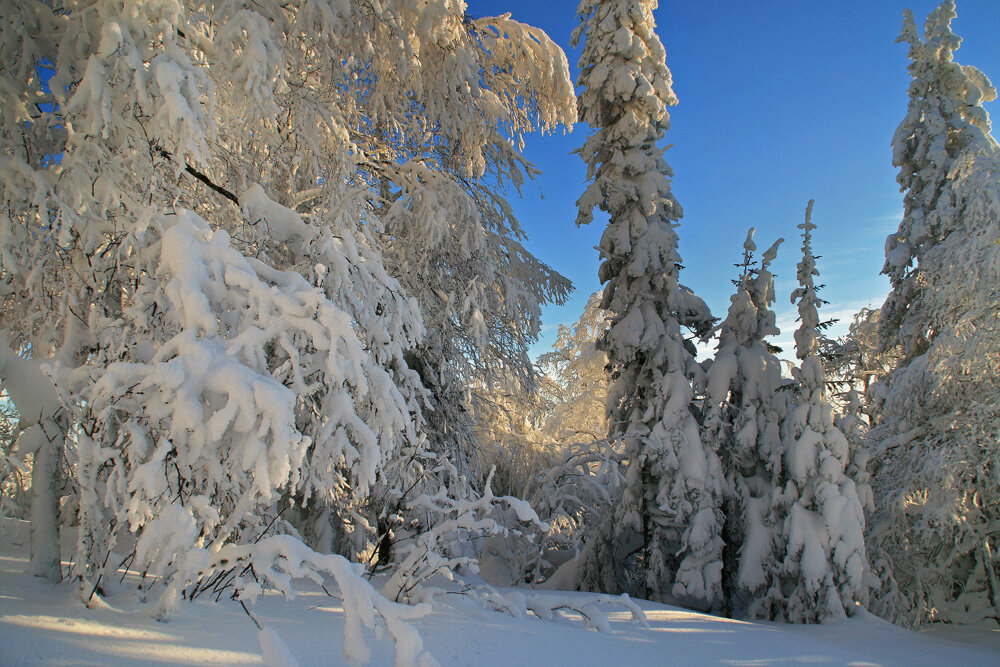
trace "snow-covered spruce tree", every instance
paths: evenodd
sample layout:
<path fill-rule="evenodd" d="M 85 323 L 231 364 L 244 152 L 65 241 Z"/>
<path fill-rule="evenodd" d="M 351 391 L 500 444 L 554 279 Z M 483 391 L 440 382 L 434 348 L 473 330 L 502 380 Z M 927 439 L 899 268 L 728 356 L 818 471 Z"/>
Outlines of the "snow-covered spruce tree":
<path fill-rule="evenodd" d="M 578 224 L 590 223 L 595 206 L 608 213 L 610 220 L 600 244 L 600 278 L 604 286 L 603 306 L 609 313 L 609 329 L 602 341 L 613 374 L 608 403 L 610 436 L 623 439 L 628 468 L 624 495 L 617 506 L 612 535 L 594 539 L 595 547 L 584 553 L 581 586 L 628 591 L 651 599 L 670 599 L 706 609 L 719 607 L 721 592 L 722 473 L 716 453 L 702 443 L 691 407 L 693 393 L 690 376 L 699 370 L 681 328 L 708 329 L 711 318 L 703 302 L 679 284 L 680 260 L 676 230 L 682 210 L 670 190 L 670 171 L 657 144 L 668 128 L 667 106 L 676 102 L 662 44 L 654 31 L 653 0 L 584 0 L 577 9 L 582 22 L 573 35 L 573 44 L 585 39 L 580 62 L 580 119 L 596 129 L 580 150 L 592 182 L 580 199 Z"/>
<path fill-rule="evenodd" d="M 724 573 L 726 611 L 731 614 L 773 618 L 779 614 L 782 602 L 780 568 L 783 551 L 780 537 L 782 517 L 774 514 L 773 499 L 782 471 L 781 422 L 785 415 L 786 395 L 782 390 L 781 365 L 764 338 L 779 333 L 771 306 L 774 300 L 774 276 L 768 269 L 783 238 L 764 252 L 758 268 L 752 256 L 756 249 L 751 228 L 745 241 L 741 275 L 726 318 L 720 327 L 718 348 L 708 372 L 702 439 L 719 453 L 727 484 Z"/>
<path fill-rule="evenodd" d="M 826 398 L 826 376 L 819 353 L 820 321 L 817 308 L 823 303 L 818 296 L 814 278 L 818 273 L 812 249 L 812 200 L 800 227 L 803 231 L 802 258 L 797 267 L 799 286 L 792 294 L 792 303 L 798 302 L 800 325 L 794 336 L 799 367 L 792 369 L 796 387 L 783 427 L 783 474 L 772 512 L 781 517 L 784 558 L 781 568 L 783 608 L 778 616 L 792 622 L 816 622 L 853 613 L 856 603 L 867 604 L 866 557 L 864 538 L 865 518 L 854 481 L 846 475 L 849 458 L 849 443 L 834 423 L 834 413 Z"/>
<path fill-rule="evenodd" d="M 936 620 L 974 622 L 990 616 L 1000 621 L 1000 534 L 996 529 L 1000 508 L 996 479 L 1000 471 L 1000 332 L 998 316 L 1000 296 L 1000 156 L 983 103 L 996 98 L 996 91 L 982 71 L 953 61 L 961 39 L 950 29 L 956 5 L 946 1 L 927 18 L 921 38 L 911 13 L 906 12 L 900 41 L 909 44 L 911 82 L 909 108 L 893 139 L 893 159 L 904 196 L 904 216 L 898 230 L 887 239 L 885 271 L 893 288 L 882 309 L 880 327 L 884 349 L 899 347 L 899 365 L 885 380 L 878 426 L 871 432 L 876 512 L 870 537 L 872 552 L 891 567 L 883 572 L 886 585 L 877 593 L 875 610 L 893 620 L 908 623 Z"/>
<path fill-rule="evenodd" d="M 0 248 L 4 386 L 25 364 L 14 352 L 28 350 L 38 383 L 23 401 L 14 396 L 21 413 L 61 426 L 50 456 L 70 460 L 80 498 L 80 532 L 75 571 L 85 598 L 113 586 L 107 574 L 125 557 L 157 577 L 149 580 L 165 614 L 176 600 L 251 567 L 262 584 L 288 591 L 288 577 L 324 571 L 345 585 L 355 623 L 371 618 L 366 605 L 387 616 L 391 633 L 405 632 L 399 617 L 340 557 L 320 556 L 286 534 L 289 502 L 324 511 L 355 552 L 371 551 L 381 509 L 405 496 L 404 474 L 419 476 L 426 446 L 420 432 L 424 388 L 405 357 L 421 345 L 423 329 L 418 307 L 385 268 L 384 200 L 375 174 L 387 143 L 366 142 L 376 125 L 402 147 L 435 141 L 398 119 L 430 117 L 431 128 L 444 123 L 457 146 L 463 125 L 494 128 L 505 122 L 526 130 L 531 115 L 517 100 L 539 98 L 573 109 L 571 91 L 556 47 L 536 31 L 501 18 L 491 40 L 473 35 L 458 3 L 301 2 L 255 2 L 254 8 L 179 2 L 141 5 L 3 2 L 2 80 L 5 90 L 2 125 Z M 550 56 L 544 68 L 514 67 L 508 36 Z M 481 70 L 510 77 L 503 104 L 482 87 Z M 416 510 L 434 516 L 474 511 L 439 494 L 436 507 Z M 465 77 L 464 98 L 429 114 L 427 108 L 457 86 L 454 76 Z M 35 554 L 58 565 L 51 510 L 43 534 L 51 544 Z M 37 484 L 41 509 L 57 507 L 53 484 Z M 374 42 L 377 27 L 398 29 L 396 41 Z M 258 583 L 235 577 L 234 584 L 252 598 Z M 553 75 L 536 89 L 528 78 L 543 71 Z M 39 67 L 53 72 L 48 88 L 39 81 Z M 508 50 L 495 70 L 483 60 Z M 530 286 L 503 296 L 531 299 Z M 470 141 L 472 158 L 491 142 Z M 57 392 L 63 405 L 50 411 L 50 392 Z M 416 42 L 427 48 L 425 60 L 414 59 Z M 389 166 L 404 161 L 399 152 L 387 154 Z M 562 85 L 569 95 L 543 94 Z M 541 124 L 559 120 L 538 112 Z M 434 63 L 433 54 L 458 58 Z M 386 74 L 408 72 L 404 81 Z"/>

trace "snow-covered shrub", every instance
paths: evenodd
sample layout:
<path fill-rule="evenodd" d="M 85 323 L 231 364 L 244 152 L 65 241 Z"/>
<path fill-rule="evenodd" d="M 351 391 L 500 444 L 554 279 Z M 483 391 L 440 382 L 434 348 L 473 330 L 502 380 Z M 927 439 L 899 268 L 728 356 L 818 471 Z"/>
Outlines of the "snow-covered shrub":
<path fill-rule="evenodd" d="M 437 517 L 427 523 L 430 528 L 400 526 L 398 539 L 399 563 L 393 570 L 384 590 L 387 597 L 397 601 L 409 599 L 418 586 L 437 574 L 449 576 L 461 567 L 470 567 L 475 572 L 477 568 L 477 558 L 467 555 L 453 555 L 456 545 L 494 535 L 520 534 L 519 529 L 507 527 L 511 521 L 497 521 L 497 513 L 509 509 L 518 523 L 532 530 L 536 528 L 545 531 L 548 527 L 526 501 L 510 496 L 494 497 L 490 485 L 492 476 L 488 476 L 482 494 L 468 500 L 451 498 L 443 488 L 435 495 L 423 495 L 414 499 L 408 508 L 411 512 L 422 510 Z M 404 534 L 408 529 L 412 534 Z"/>
<path fill-rule="evenodd" d="M 592 549 L 588 550 L 584 542 L 599 539 L 614 518 L 616 510 L 615 503 L 622 495 L 625 480 L 622 462 L 621 444 L 607 439 L 568 444 L 559 460 L 539 477 L 534 493 L 530 497 L 531 505 L 549 525 L 548 531 L 541 536 L 526 576 L 531 580 L 547 579 L 552 576 L 556 568 L 571 560 L 580 558 L 581 565 L 574 568 L 589 573 L 591 566 L 600 569 L 605 566 L 597 562 L 582 566 L 584 561 L 593 558 Z M 592 581 L 584 580 L 575 575 L 561 583 L 566 587 L 587 590 L 599 590 L 603 588 Z"/>

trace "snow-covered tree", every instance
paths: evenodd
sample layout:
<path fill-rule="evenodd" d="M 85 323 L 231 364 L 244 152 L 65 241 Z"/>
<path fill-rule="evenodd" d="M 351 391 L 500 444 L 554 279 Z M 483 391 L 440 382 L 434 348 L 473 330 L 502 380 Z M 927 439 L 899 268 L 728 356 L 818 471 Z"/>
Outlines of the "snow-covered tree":
<path fill-rule="evenodd" d="M 718 348 L 707 375 L 703 431 L 703 440 L 719 453 L 727 483 L 724 584 L 727 610 L 730 614 L 774 617 L 781 607 L 781 516 L 774 516 L 772 504 L 782 470 L 781 422 L 785 415 L 786 395 L 782 390 L 781 365 L 765 338 L 779 333 L 771 306 L 774 300 L 774 277 L 769 268 L 782 238 L 765 251 L 758 267 L 752 256 L 756 249 L 751 228 L 745 241 L 741 275 L 726 318 L 720 326 Z"/>
<path fill-rule="evenodd" d="M 985 245 L 990 209 L 976 186 L 989 186 L 997 144 L 990 135 L 991 121 L 981 104 L 996 98 L 996 91 L 983 73 L 971 66 L 962 66 L 952 60 L 961 40 L 949 27 L 956 15 L 954 2 L 945 2 L 928 17 L 921 40 L 911 12 L 905 13 L 903 30 L 898 40 L 909 45 L 911 81 L 908 112 L 893 136 L 893 164 L 899 168 L 898 181 L 904 194 L 904 216 L 897 231 L 887 237 L 884 273 L 889 276 L 893 289 L 881 311 L 880 328 L 887 343 L 900 345 L 905 364 L 927 351 L 936 336 L 946 329 L 953 329 L 958 318 L 969 311 L 963 297 L 983 291 L 979 288 L 991 267 L 969 262 L 969 271 L 960 282 L 946 266 L 949 256 Z M 963 260 L 971 260 L 973 255 L 963 255 Z"/>
<path fill-rule="evenodd" d="M 27 457 L 17 449 L 17 437 L 19 433 L 19 417 L 6 391 L 0 393 L 0 518 L 26 518 L 30 507 L 30 502 L 27 498 L 29 488 L 26 477 Z"/>
<path fill-rule="evenodd" d="M 395 10 L 403 25 L 371 25 L 373 45 L 405 43 L 411 34 L 423 32 L 434 39 L 416 41 L 399 50 L 400 61 L 383 65 L 377 87 L 365 80 L 365 90 L 356 96 L 366 123 L 356 140 L 374 157 L 366 167 L 381 192 L 387 267 L 419 304 L 427 331 L 422 343 L 408 353 L 409 365 L 417 370 L 429 392 L 425 427 L 432 449 L 453 459 L 461 472 L 472 474 L 476 445 L 469 393 L 473 387 L 488 387 L 499 379 L 519 391 L 532 390 L 533 368 L 526 349 L 538 336 L 542 304 L 564 302 L 570 282 L 529 253 L 522 244 L 525 234 L 496 185 L 510 185 L 518 190 L 534 169 L 518 152 L 522 134 L 537 128 L 551 132 L 559 123 L 571 126 L 577 112 L 565 55 L 543 32 L 504 16 L 473 19 L 464 14 L 464 2 L 438 2 L 424 11 L 402 2 Z M 410 106 L 397 104 L 395 98 L 409 90 L 421 90 L 419 102 Z"/>
<path fill-rule="evenodd" d="M 870 424 L 864 419 L 861 395 L 852 387 L 843 397 L 844 408 L 836 418 L 835 424 L 848 440 L 849 450 L 848 466 L 846 470 L 848 477 L 854 481 L 859 499 L 867 515 L 874 511 L 874 499 L 869 468 L 870 455 L 868 451 Z"/>
<path fill-rule="evenodd" d="M 682 328 L 707 329 L 711 318 L 703 302 L 679 284 L 680 261 L 676 229 L 682 210 L 670 190 L 670 170 L 658 145 L 669 125 L 667 106 L 676 103 L 662 45 L 654 30 L 654 0 L 584 0 L 577 9 L 582 22 L 573 34 L 573 44 L 583 41 L 580 63 L 580 119 L 596 129 L 580 149 L 592 182 L 578 201 L 578 225 L 591 222 L 595 206 L 608 213 L 610 220 L 600 242 L 603 307 L 608 312 L 609 328 L 602 341 L 613 374 L 608 403 L 610 436 L 623 439 L 628 468 L 624 494 L 617 507 L 612 537 L 594 538 L 594 548 L 584 554 L 582 585 L 627 590 L 654 599 L 668 598 L 704 608 L 717 607 L 721 596 L 722 544 L 722 473 L 716 453 L 702 443 L 691 407 L 693 392 L 690 377 L 699 370 Z M 599 555 L 598 544 L 613 545 Z"/>
<path fill-rule="evenodd" d="M 783 427 L 783 473 L 772 511 L 783 520 L 782 541 L 784 559 L 781 567 L 783 606 L 779 615 L 793 622 L 816 622 L 853 613 L 856 603 L 867 603 L 866 556 L 864 540 L 865 518 L 854 481 L 846 475 L 850 452 L 847 439 L 834 423 L 834 413 L 826 398 L 826 376 L 819 353 L 820 322 L 818 309 L 821 304 L 814 279 L 818 274 L 812 248 L 812 200 L 799 228 L 803 230 L 802 258 L 797 267 L 798 287 L 792 294 L 792 303 L 797 301 L 800 324 L 794 335 L 799 367 L 793 369 L 795 391 Z"/>
<path fill-rule="evenodd" d="M 606 409 L 608 382 L 606 370 L 607 354 L 597 346 L 606 329 L 606 316 L 601 306 L 602 292 L 596 292 L 589 297 L 582 314 L 572 328 L 560 324 L 557 338 L 552 351 L 540 356 L 539 363 L 555 384 L 551 408 L 542 428 L 546 437 L 562 444 L 601 439 L 607 435 Z"/>
<path fill-rule="evenodd" d="M 34 571 L 58 577 L 58 468 L 68 461 L 78 490 L 80 527 L 74 570 L 85 599 L 111 587 L 122 554 L 152 575 L 161 615 L 183 594 L 196 595 L 208 581 L 227 581 L 249 599 L 267 585 L 290 593 L 289 578 L 327 573 L 339 581 L 354 626 L 381 614 L 395 637 L 405 615 L 378 597 L 341 556 L 322 556 L 286 533 L 299 533 L 317 548 L 411 564 L 419 576 L 454 562 L 445 557 L 415 562 L 410 556 L 489 524 L 456 519 L 504 501 L 488 493 L 474 502 L 442 485 L 456 468 L 428 450 L 425 376 L 413 357 L 438 319 L 429 305 L 407 293 L 409 273 L 428 268 L 405 234 L 423 234 L 429 248 L 458 241 L 467 258 L 453 293 L 441 292 L 460 340 L 499 341 L 509 359 L 518 359 L 537 327 L 538 304 L 566 285 L 522 249 L 507 206 L 485 187 L 484 174 L 518 181 L 530 169 L 506 137 L 573 119 L 573 98 L 564 56 L 543 33 L 505 18 L 469 20 L 463 2 L 257 2 L 251 7 L 230 3 L 4 2 L 0 73 L 5 102 L 0 118 L 0 184 L 5 204 L 0 217 L 0 381 L 17 406 L 24 429 L 18 447 L 34 452 Z M 436 531 L 424 540 L 386 519 L 398 508 L 406 521 L 435 522 Z M 422 230 L 404 230 L 392 206 L 413 200 Z M 470 288 L 472 271 L 485 285 Z M 413 250 L 413 265 L 399 259 Z"/>
<path fill-rule="evenodd" d="M 884 388 L 881 382 L 895 366 L 897 361 L 896 348 L 884 349 L 879 334 L 880 309 L 863 308 L 853 316 L 847 335 L 834 341 L 826 340 L 827 345 L 822 349 L 829 382 L 844 396 L 844 400 L 848 402 L 847 393 L 855 390 L 861 403 L 861 411 L 871 423 L 875 404 L 881 399 Z"/>
<path fill-rule="evenodd" d="M 900 357 L 896 369 L 884 380 L 878 427 L 872 431 L 876 514 L 871 537 L 874 552 L 892 568 L 878 594 L 878 610 L 892 619 L 915 624 L 927 620 L 975 621 L 990 616 L 1000 620 L 1000 534 L 996 529 L 1000 506 L 996 481 L 1000 464 L 997 433 L 1000 428 L 1000 332 L 997 315 L 1000 299 L 1000 153 L 983 103 L 996 98 L 996 91 L 982 71 L 953 61 L 961 40 L 949 25 L 956 15 L 954 2 L 945 2 L 928 17 L 921 37 L 911 13 L 906 12 L 900 41 L 909 44 L 911 82 L 908 112 L 893 138 L 893 159 L 904 196 L 904 216 L 898 230 L 887 239 L 885 271 L 893 288 L 882 309 L 880 326 L 884 348 L 899 347 Z"/>

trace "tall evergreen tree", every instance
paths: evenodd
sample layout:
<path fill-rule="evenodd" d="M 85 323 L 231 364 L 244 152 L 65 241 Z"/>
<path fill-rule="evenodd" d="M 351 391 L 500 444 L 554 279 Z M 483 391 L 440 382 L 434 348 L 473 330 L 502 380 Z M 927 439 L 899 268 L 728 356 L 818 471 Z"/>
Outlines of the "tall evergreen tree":
<path fill-rule="evenodd" d="M 928 16 L 921 38 L 911 12 L 906 13 L 899 41 L 909 44 L 909 108 L 893 139 L 893 160 L 904 195 L 904 216 L 897 231 L 887 239 L 884 270 L 893 286 L 881 312 L 880 330 L 883 348 L 898 347 L 899 364 L 885 381 L 878 426 L 871 432 L 876 513 L 870 541 L 879 561 L 887 564 L 876 610 L 894 620 L 917 623 L 927 620 L 976 621 L 988 616 L 1000 620 L 1000 534 L 996 529 L 1000 508 L 996 481 L 1000 472 L 1000 319 L 1000 244 L 1000 149 L 990 133 L 990 118 L 981 103 L 994 99 L 997 92 L 982 71 L 953 61 L 961 40 L 950 27 L 956 15 L 954 2 L 945 2 Z"/>
<path fill-rule="evenodd" d="M 757 267 L 752 254 L 756 249 L 751 228 L 744 243 L 742 272 L 725 321 L 721 325 L 718 349 L 708 372 L 703 440 L 718 451 L 726 477 L 726 551 L 724 580 L 728 613 L 773 617 L 781 599 L 779 571 L 780 522 L 771 512 L 773 495 L 782 469 L 782 446 L 780 428 L 785 409 L 785 394 L 779 391 L 782 383 L 780 362 L 764 338 L 779 333 L 771 306 L 774 300 L 774 276 L 768 269 L 776 254 L 781 238 L 764 253 Z"/>
<path fill-rule="evenodd" d="M 582 22 L 573 35 L 574 45 L 585 39 L 580 62 L 580 119 L 596 129 L 580 149 L 592 182 L 578 202 L 578 224 L 590 223 L 595 206 L 608 213 L 610 220 L 600 242 L 603 307 L 609 312 L 609 329 L 600 344 L 608 354 L 613 379 L 607 404 L 611 437 L 622 438 L 628 467 L 626 488 L 614 522 L 613 537 L 594 542 L 613 546 L 613 553 L 585 558 L 584 585 L 625 589 L 653 599 L 670 598 L 704 608 L 718 607 L 721 595 L 722 474 L 717 454 L 703 444 L 691 408 L 693 393 L 690 378 L 699 368 L 681 330 L 688 325 L 704 330 L 711 318 L 703 302 L 680 285 L 677 227 L 682 210 L 670 190 L 670 171 L 657 144 L 669 126 L 666 107 L 676 103 L 662 45 L 654 30 L 655 0 L 583 0 L 577 10 Z"/>
<path fill-rule="evenodd" d="M 784 604 L 782 616 L 793 622 L 815 622 L 852 613 L 856 602 L 867 603 L 864 515 L 854 481 L 846 475 L 850 451 L 847 439 L 834 423 L 834 413 L 826 398 L 826 376 L 818 350 L 822 323 L 817 310 L 822 303 L 813 278 L 819 274 L 812 250 L 812 200 L 806 210 L 804 223 L 798 226 L 803 230 L 802 258 L 797 267 L 799 286 L 792 294 L 792 302 L 798 302 L 800 325 L 795 334 L 796 355 L 801 365 L 793 370 L 796 390 L 783 426 L 784 452 L 782 483 L 772 511 L 782 517 L 784 558 L 782 569 Z"/>

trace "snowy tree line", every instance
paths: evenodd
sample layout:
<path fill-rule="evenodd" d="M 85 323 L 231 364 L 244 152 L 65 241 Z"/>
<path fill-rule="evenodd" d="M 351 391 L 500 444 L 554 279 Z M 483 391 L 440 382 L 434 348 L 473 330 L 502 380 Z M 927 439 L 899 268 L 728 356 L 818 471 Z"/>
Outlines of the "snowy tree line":
<path fill-rule="evenodd" d="M 469 576 L 480 564 L 514 583 L 528 581 L 664 600 L 725 614 L 811 622 L 852 613 L 858 603 L 898 621 L 1000 619 L 997 483 L 998 148 L 982 103 L 997 96 L 984 73 L 954 62 L 953 3 L 945 2 L 928 20 L 921 38 L 909 13 L 900 39 L 910 45 L 910 108 L 892 143 L 906 210 L 900 229 L 887 240 L 885 268 L 894 288 L 881 312 L 859 318 L 846 341 L 824 338 L 809 204 L 803 224 L 793 378 L 783 378 L 774 346 L 774 260 L 781 240 L 760 254 L 749 232 L 728 314 L 719 320 L 680 279 L 679 218 L 661 145 L 676 98 L 652 15 L 656 0 L 582 0 L 574 41 L 583 45 L 576 98 L 564 53 L 543 32 L 505 16 L 471 18 L 462 0 L 298 0 L 291 2 L 33 2 L 1 1 L 0 72 L 3 91 L 0 238 L 0 384 L 4 391 L 0 470 L 4 513 L 31 520 L 31 572 L 54 581 L 69 577 L 85 602 L 114 590 L 120 567 L 143 573 L 140 593 L 165 618 L 180 600 L 225 590 L 246 602 L 268 587 L 291 594 L 294 578 L 334 577 L 349 608 L 350 660 L 365 660 L 355 630 L 383 618 L 403 663 L 430 660 L 405 620 L 425 612 L 426 588 L 438 575 Z M 518 188 L 536 172 L 520 151 L 523 133 L 569 127 L 578 118 L 594 129 L 581 148 L 590 183 L 578 202 L 582 225 L 600 208 L 610 219 L 600 244 L 602 292 L 535 370 L 526 352 L 539 333 L 541 306 L 564 301 L 570 283 L 530 253 L 502 188 Z M 693 342 L 717 337 L 715 357 L 699 363 Z M 59 530 L 72 526 L 78 537 L 72 554 L 59 553 Z"/>
<path fill-rule="evenodd" d="M 607 355 L 612 379 L 607 398 L 610 439 L 619 443 L 623 473 L 619 500 L 591 525 L 580 561 L 579 582 L 584 589 L 628 592 L 729 614 L 810 622 L 845 615 L 861 604 L 896 622 L 1000 620 L 995 497 L 998 465 L 995 371 L 999 352 L 996 242 L 1000 229 L 998 151 L 983 104 L 997 95 L 984 73 L 952 60 L 960 41 L 950 28 L 956 7 L 947 1 L 928 17 L 921 36 L 909 11 L 899 41 L 910 45 L 910 107 L 893 140 L 893 157 L 906 209 L 899 230 L 886 241 L 885 272 L 894 286 L 881 311 L 861 312 L 845 338 L 833 341 L 823 334 L 812 242 L 811 201 L 807 209 L 795 302 L 800 313 L 791 378 L 781 377 L 781 365 L 766 337 L 778 333 L 770 306 L 775 298 L 770 270 L 780 239 L 756 261 L 751 229 L 728 315 L 709 330 L 718 342 L 714 357 L 695 364 L 690 341 L 706 338 L 706 317 L 677 279 L 680 263 L 674 229 L 680 208 L 669 193 L 669 171 L 655 145 L 667 126 L 664 106 L 675 102 L 658 41 L 651 44 L 652 20 L 649 2 L 581 3 L 580 12 L 587 41 L 580 63 L 581 117 L 597 128 L 581 151 L 594 181 L 578 202 L 583 223 L 597 204 L 611 217 L 601 247 L 607 327 L 594 338 Z M 654 275 L 668 282 L 649 288 L 646 273 L 629 265 L 668 260 Z"/>

